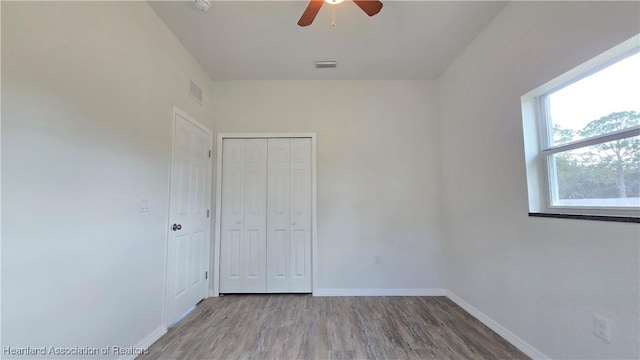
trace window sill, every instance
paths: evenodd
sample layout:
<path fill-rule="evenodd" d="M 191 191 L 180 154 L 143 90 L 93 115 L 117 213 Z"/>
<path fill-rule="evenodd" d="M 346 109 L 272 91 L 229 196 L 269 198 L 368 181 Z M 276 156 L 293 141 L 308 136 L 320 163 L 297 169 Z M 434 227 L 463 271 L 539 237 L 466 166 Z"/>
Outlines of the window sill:
<path fill-rule="evenodd" d="M 544 213 L 530 212 L 528 216 L 535 217 L 555 218 L 570 219 L 586 220 L 603 221 L 616 222 L 633 223 L 640 223 L 640 218 L 636 217 L 620 216 L 589 215 L 574 214 Z"/>

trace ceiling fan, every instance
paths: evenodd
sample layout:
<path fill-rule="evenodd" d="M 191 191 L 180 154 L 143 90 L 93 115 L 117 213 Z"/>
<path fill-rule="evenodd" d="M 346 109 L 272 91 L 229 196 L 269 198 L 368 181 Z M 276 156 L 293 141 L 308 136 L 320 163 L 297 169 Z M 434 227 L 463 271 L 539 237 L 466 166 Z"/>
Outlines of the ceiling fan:
<path fill-rule="evenodd" d="M 324 2 L 331 4 L 338 4 L 344 0 L 311 0 L 297 24 L 302 27 L 310 25 L 313 21 Z M 372 16 L 376 15 L 381 9 L 383 5 L 380 1 L 376 0 L 352 0 L 355 4 L 363 10 L 367 15 Z"/>

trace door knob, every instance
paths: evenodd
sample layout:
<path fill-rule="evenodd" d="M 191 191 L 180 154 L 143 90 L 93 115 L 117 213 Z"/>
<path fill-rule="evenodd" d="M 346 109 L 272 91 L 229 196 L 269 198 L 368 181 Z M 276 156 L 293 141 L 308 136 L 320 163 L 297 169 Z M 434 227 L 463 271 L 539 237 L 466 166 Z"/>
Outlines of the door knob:
<path fill-rule="evenodd" d="M 173 224 L 172 229 L 174 231 L 181 230 L 182 228 L 181 224 Z"/>

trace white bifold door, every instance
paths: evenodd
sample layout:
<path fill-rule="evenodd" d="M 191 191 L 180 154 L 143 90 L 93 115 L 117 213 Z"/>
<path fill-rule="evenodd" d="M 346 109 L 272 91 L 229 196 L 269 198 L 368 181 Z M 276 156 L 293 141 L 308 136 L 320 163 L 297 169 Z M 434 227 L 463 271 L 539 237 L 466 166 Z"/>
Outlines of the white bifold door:
<path fill-rule="evenodd" d="M 220 293 L 302 293 L 311 292 L 311 138 L 270 138 L 266 139 L 223 139 L 222 173 L 220 276 Z"/>
<path fill-rule="evenodd" d="M 266 210 L 267 188 L 267 139 L 223 139 L 223 146 L 222 189 L 220 271 L 220 293 L 266 293 Z"/>

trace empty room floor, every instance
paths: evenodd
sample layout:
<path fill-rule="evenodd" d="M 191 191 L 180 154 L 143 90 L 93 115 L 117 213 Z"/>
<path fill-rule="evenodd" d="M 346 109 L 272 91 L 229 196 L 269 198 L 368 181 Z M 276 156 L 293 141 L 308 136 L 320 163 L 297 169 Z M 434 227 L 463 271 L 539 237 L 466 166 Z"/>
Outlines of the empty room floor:
<path fill-rule="evenodd" d="M 150 354 L 138 358 L 145 359 L 527 359 L 529 358 L 446 297 L 317 297 L 287 294 L 283 295 L 232 295 L 204 300 L 187 316 L 150 347 Z"/>

